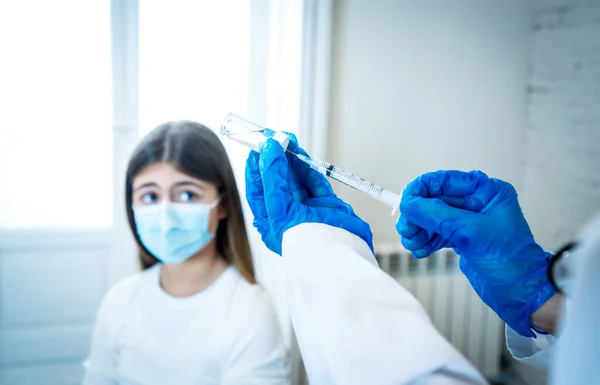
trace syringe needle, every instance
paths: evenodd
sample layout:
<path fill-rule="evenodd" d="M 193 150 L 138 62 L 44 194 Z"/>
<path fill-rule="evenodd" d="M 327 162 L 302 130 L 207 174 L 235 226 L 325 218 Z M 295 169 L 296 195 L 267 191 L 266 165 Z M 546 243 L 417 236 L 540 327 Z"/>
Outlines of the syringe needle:
<path fill-rule="evenodd" d="M 392 216 L 399 209 L 400 197 L 399 195 L 374 184 L 364 179 L 345 171 L 338 167 L 323 161 L 315 160 L 307 156 L 287 150 L 312 168 L 341 183 L 347 186 L 357 190 L 387 205 L 392 208 Z"/>
<path fill-rule="evenodd" d="M 297 158 L 305 163 L 318 171 L 320 171 L 320 166 L 319 162 L 315 161 L 311 158 L 307 156 L 293 152 L 288 150 L 287 152 L 288 152 L 296 156 Z"/>

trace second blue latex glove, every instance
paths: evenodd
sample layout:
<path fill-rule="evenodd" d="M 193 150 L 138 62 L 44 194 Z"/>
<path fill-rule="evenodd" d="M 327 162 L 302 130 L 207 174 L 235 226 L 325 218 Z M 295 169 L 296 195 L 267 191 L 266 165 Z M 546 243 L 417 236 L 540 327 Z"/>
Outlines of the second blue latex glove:
<path fill-rule="evenodd" d="M 403 245 L 417 257 L 425 257 L 444 247 L 452 247 L 460 256 L 460 268 L 482 300 L 496 312 L 509 326 L 523 336 L 533 337 L 531 315 L 557 292 L 548 279 L 548 269 L 550 254 L 546 252 L 536 243 L 519 205 L 514 187 L 507 182 L 490 178 L 482 172 L 439 171 L 421 176 L 406 187 L 401 203 L 401 216 L 397 224 L 397 229 L 402 238 Z"/>
<path fill-rule="evenodd" d="M 322 174 L 314 170 L 291 154 L 286 154 L 280 144 L 270 138 L 261 149 L 260 153 L 252 151 L 248 158 L 246 168 L 246 196 L 254 217 L 254 225 L 261 235 L 263 241 L 269 249 L 281 256 L 282 250 L 282 239 L 285 231 L 299 224 L 306 223 L 321 223 L 344 229 L 362 238 L 373 251 L 372 234 L 369 225 L 355 214 L 352 207 L 336 196 L 330 184 Z M 298 146 L 295 136 L 288 134 L 291 139 L 288 149 L 306 156 L 306 152 Z"/>

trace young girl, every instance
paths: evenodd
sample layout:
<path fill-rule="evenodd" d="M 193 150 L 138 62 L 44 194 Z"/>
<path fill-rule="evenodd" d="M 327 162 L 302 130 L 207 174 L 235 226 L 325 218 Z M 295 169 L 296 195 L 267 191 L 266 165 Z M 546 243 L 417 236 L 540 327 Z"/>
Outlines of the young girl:
<path fill-rule="evenodd" d="M 138 146 L 129 163 L 126 180 L 126 207 L 130 226 L 139 247 L 139 259 L 144 270 L 116 284 L 106 295 L 98 313 L 89 357 L 85 364 L 84 385 L 141 384 L 145 385 L 230 384 L 289 384 L 289 366 L 276 315 L 267 294 L 256 283 L 240 201 L 233 172 L 225 151 L 217 136 L 207 128 L 197 123 L 182 121 L 163 124 L 152 131 Z"/>

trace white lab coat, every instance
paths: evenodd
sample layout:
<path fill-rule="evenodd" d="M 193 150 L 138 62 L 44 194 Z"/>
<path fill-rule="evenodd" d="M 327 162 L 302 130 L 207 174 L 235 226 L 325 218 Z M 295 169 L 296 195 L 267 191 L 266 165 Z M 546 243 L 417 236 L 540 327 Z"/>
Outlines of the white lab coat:
<path fill-rule="evenodd" d="M 571 265 L 574 272 L 571 297 L 566 299 L 558 329 L 560 338 L 547 335 L 532 339 L 523 337 L 507 327 L 506 331 L 507 345 L 514 358 L 550 373 L 550 384 L 585 384 L 600 383 L 600 333 L 598 333 L 598 322 L 600 318 L 600 302 L 597 298 L 600 291 L 600 214 L 586 225 L 578 238 L 579 246 L 571 254 Z"/>
<path fill-rule="evenodd" d="M 579 239 L 580 243 L 570 256 L 574 273 L 571 286 L 571 300 L 567 303 L 568 311 L 563 311 L 563 318 L 560 327 L 560 341 L 557 345 L 552 366 L 550 370 L 551 385 L 576 384 L 600 384 L 600 334 L 598 330 L 600 319 L 600 302 L 598 298 L 600 291 L 600 214 L 587 225 Z"/>
<path fill-rule="evenodd" d="M 505 333 L 508 350 L 515 359 L 545 372 L 549 371 L 549 366 L 556 349 L 557 349 L 558 338 L 551 335 L 546 335 L 538 334 L 536 338 L 528 338 L 520 335 L 506 325 Z"/>
<path fill-rule="evenodd" d="M 305 223 L 286 231 L 283 238 L 283 259 L 287 294 L 291 317 L 311 385 L 332 384 L 352 385 L 429 384 L 486 384 L 485 380 L 471 364 L 437 332 L 423 308 L 413 296 L 378 267 L 374 255 L 362 239 L 344 230 L 323 224 Z"/>

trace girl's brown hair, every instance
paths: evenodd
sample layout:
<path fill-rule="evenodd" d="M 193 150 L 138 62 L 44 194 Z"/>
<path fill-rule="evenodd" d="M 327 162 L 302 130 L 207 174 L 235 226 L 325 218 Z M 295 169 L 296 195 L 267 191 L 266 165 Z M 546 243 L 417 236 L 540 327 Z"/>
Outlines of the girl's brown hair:
<path fill-rule="evenodd" d="M 220 204 L 227 210 L 227 217 L 220 221 L 215 238 L 218 252 L 229 263 L 234 265 L 245 279 L 251 283 L 256 283 L 250 248 L 239 195 L 233 171 L 226 152 L 218 137 L 208 128 L 201 124 L 189 121 L 167 122 L 157 127 L 142 140 L 135 150 L 129 162 L 126 177 L 126 208 L 129 224 L 138 246 L 141 266 L 145 269 L 155 264 L 159 261 L 147 251 L 141 242 L 136 230 L 132 207 L 133 195 L 133 179 L 146 167 L 159 162 L 169 163 L 180 171 L 190 176 L 216 185 L 221 198 Z"/>

